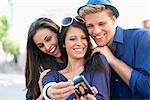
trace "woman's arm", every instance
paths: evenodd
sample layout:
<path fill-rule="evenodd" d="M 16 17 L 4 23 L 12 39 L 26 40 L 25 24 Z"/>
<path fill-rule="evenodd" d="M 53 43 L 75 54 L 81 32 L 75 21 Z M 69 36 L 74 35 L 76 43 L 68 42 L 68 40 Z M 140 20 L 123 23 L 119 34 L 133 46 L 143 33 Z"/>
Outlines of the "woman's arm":
<path fill-rule="evenodd" d="M 43 97 L 54 99 L 62 99 L 62 100 L 67 98 L 76 91 L 75 90 L 74 83 L 72 81 L 68 81 L 64 82 L 60 80 L 62 79 L 58 80 L 57 80 L 59 76 L 58 77 L 56 71 L 51 71 L 53 72 L 49 72 L 43 79 L 43 83 L 44 87 L 43 92 Z M 51 84 L 52 83 L 54 84 Z"/>
<path fill-rule="evenodd" d="M 59 99 L 66 100 L 69 96 L 75 92 L 75 88 L 73 82 L 69 81 L 65 82 L 63 82 L 55 83 L 49 86 L 46 91 L 45 91 L 47 96 L 49 97 L 47 98 L 55 99 Z"/>

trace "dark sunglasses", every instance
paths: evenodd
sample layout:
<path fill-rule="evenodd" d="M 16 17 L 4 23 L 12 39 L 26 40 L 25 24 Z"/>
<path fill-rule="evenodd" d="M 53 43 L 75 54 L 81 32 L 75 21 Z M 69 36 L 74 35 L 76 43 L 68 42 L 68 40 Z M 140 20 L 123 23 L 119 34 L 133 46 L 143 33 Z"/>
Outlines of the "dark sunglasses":
<path fill-rule="evenodd" d="M 60 31 L 61 33 L 62 27 L 64 27 L 68 26 L 72 24 L 74 20 L 77 22 L 81 23 L 85 23 L 84 19 L 82 17 L 78 16 L 74 17 L 75 18 L 71 17 L 66 17 L 62 20 L 60 29 L 59 33 Z"/>

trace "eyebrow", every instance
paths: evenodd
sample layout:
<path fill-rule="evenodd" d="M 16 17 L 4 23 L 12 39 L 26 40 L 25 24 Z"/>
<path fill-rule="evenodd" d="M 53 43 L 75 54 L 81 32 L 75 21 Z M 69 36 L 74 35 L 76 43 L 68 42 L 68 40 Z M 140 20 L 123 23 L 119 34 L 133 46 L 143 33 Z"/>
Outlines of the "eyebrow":
<path fill-rule="evenodd" d="M 48 36 L 48 35 L 44 38 L 45 41 L 46 39 Z"/>

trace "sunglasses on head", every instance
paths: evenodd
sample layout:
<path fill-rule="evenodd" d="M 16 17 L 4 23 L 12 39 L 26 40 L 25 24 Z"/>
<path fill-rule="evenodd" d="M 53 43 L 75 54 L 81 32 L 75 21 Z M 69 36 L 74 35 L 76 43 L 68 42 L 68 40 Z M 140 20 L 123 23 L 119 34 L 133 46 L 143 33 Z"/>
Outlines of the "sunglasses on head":
<path fill-rule="evenodd" d="M 78 16 L 74 17 L 75 18 L 71 17 L 66 17 L 62 20 L 60 30 L 61 33 L 62 27 L 64 27 L 68 26 L 72 24 L 74 20 L 77 22 L 81 23 L 85 23 L 84 19 L 82 17 Z"/>

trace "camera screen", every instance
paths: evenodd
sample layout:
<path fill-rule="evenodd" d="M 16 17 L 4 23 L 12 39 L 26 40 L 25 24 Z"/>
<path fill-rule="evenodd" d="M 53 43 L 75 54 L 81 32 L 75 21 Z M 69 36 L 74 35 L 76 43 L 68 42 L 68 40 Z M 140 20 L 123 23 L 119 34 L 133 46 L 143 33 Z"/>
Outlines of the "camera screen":
<path fill-rule="evenodd" d="M 84 77 L 85 76 L 80 76 L 76 77 L 73 81 L 75 85 L 75 90 L 76 94 L 80 97 L 80 96 L 84 96 L 88 94 L 88 93 L 93 94 L 90 86 L 87 81 Z"/>

